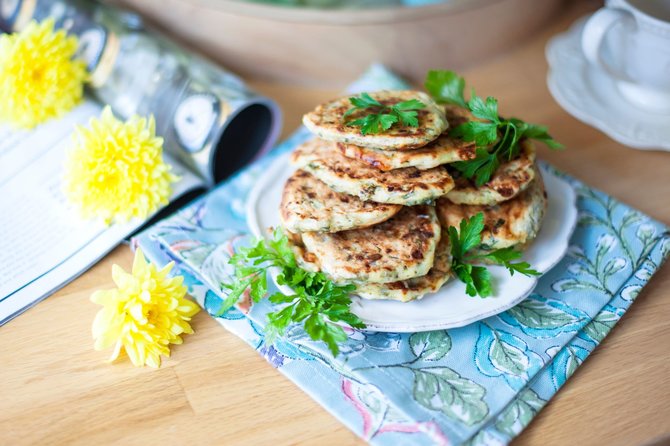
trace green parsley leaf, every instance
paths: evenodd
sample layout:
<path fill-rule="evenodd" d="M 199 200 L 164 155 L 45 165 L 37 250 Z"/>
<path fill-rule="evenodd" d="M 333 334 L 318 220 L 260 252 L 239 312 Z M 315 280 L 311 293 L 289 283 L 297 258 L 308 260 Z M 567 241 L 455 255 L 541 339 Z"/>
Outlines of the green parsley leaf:
<path fill-rule="evenodd" d="M 391 113 L 398 117 L 402 125 L 413 127 L 418 127 L 418 112 L 416 111 L 425 107 L 423 103 L 413 98 L 412 100 L 404 101 L 391 106 Z"/>
<path fill-rule="evenodd" d="M 255 303 L 268 294 L 267 269 L 271 267 L 278 267 L 277 283 L 293 288 L 295 294 L 289 296 L 277 291 L 268 298 L 272 304 L 286 305 L 278 311 L 268 313 L 265 331 L 267 342 L 273 342 L 276 337 L 282 335 L 292 323 L 302 323 L 306 333 L 314 340 L 323 341 L 335 356 L 339 353 L 338 344 L 346 340 L 347 336 L 343 329 L 337 322 L 344 322 L 355 328 L 366 328 L 361 320 L 350 311 L 351 300 L 349 296 L 356 288 L 352 285 L 337 285 L 320 272 L 308 272 L 298 266 L 286 235 L 280 230 L 275 230 L 271 240 L 258 240 L 250 247 L 240 249 L 229 261 L 235 268 L 235 280 L 231 283 L 221 283 L 222 289 L 229 290 L 228 295 L 215 315 L 219 316 L 239 301 L 240 297 L 247 292 Z"/>
<path fill-rule="evenodd" d="M 468 102 L 463 97 L 465 83 L 464 79 L 452 71 L 430 70 L 427 75 L 425 83 L 425 88 L 437 102 L 459 105 L 469 110 L 480 121 L 472 121 L 462 124 L 451 130 L 450 135 L 474 142 L 477 147 L 477 155 L 475 159 L 454 163 L 453 166 L 463 174 L 466 178 L 475 180 L 475 184 L 479 187 L 488 182 L 502 162 L 511 160 L 518 156 L 520 150 L 519 143 L 524 138 L 537 140 L 544 143 L 551 149 L 559 149 L 564 147 L 550 136 L 545 126 L 530 124 L 516 118 L 504 119 L 499 116 L 497 99 L 489 96 L 484 100 L 472 91 Z"/>
<path fill-rule="evenodd" d="M 450 136 L 459 137 L 466 141 L 474 141 L 479 148 L 485 148 L 498 138 L 498 125 L 490 122 L 473 121 L 469 121 L 456 127 L 450 132 Z"/>
<path fill-rule="evenodd" d="M 465 218 L 460 222 L 459 229 L 450 226 L 447 230 L 450 241 L 452 260 L 452 269 L 457 278 L 466 285 L 466 293 L 470 296 L 479 296 L 484 298 L 493 294 L 490 272 L 484 266 L 474 265 L 470 262 L 486 260 L 491 263 L 504 266 L 512 275 L 516 272 L 526 275 L 539 275 L 540 273 L 532 269 L 527 262 L 512 262 L 522 257 L 520 252 L 511 247 L 481 254 L 476 251 L 481 248 L 481 234 L 484 229 L 484 214 L 480 212 L 470 218 Z"/>
<path fill-rule="evenodd" d="M 359 97 L 353 97 L 349 98 L 350 103 L 354 106 L 347 111 L 342 117 L 347 117 L 358 109 L 362 109 L 374 107 L 383 107 L 383 105 L 374 99 L 367 93 L 363 92 Z"/>
<path fill-rule="evenodd" d="M 403 101 L 391 106 L 392 109 L 405 111 L 410 110 L 416 110 L 424 108 L 426 106 L 422 102 L 416 99 L 410 99 L 412 100 Z"/>
<path fill-rule="evenodd" d="M 487 260 L 495 264 L 501 265 L 507 268 L 512 276 L 516 272 L 526 275 L 540 275 L 541 273 L 531 268 L 531 265 L 527 262 L 511 262 L 522 257 L 521 252 L 517 251 L 512 247 L 507 248 L 504 248 L 485 254 L 475 256 L 471 259 Z"/>
<path fill-rule="evenodd" d="M 468 252 L 478 247 L 481 243 L 481 233 L 484 228 L 484 217 L 483 213 L 479 213 L 469 219 L 464 219 L 460 222 L 458 235 L 460 248 L 459 257 L 463 258 Z"/>
<path fill-rule="evenodd" d="M 534 139 L 544 143 L 551 149 L 558 150 L 564 148 L 564 145 L 556 141 L 549 135 L 547 127 L 542 125 L 538 125 L 526 123 L 526 127 L 523 132 L 522 136 L 530 139 Z"/>
<path fill-rule="evenodd" d="M 367 93 L 362 93 L 357 97 L 348 98 L 353 106 L 343 114 L 343 118 L 346 124 L 352 126 L 360 127 L 362 135 L 373 134 L 379 134 L 389 129 L 394 125 L 398 123 L 404 126 L 413 127 L 418 127 L 418 111 L 426 106 L 421 101 L 414 99 L 402 102 L 389 106 L 384 105 L 373 98 Z M 347 119 L 354 113 L 361 110 L 371 112 L 363 117 L 351 120 Z"/>
<path fill-rule="evenodd" d="M 410 127 L 418 127 L 418 115 L 416 111 L 404 111 L 398 110 L 394 112 L 394 116 L 397 116 L 402 125 Z"/>
<path fill-rule="evenodd" d="M 490 273 L 485 266 L 472 266 L 472 270 L 471 275 L 473 283 L 473 287 L 481 297 L 485 298 L 491 296 L 493 293 Z M 470 295 L 474 297 L 471 293 Z"/>
<path fill-rule="evenodd" d="M 471 99 L 468 102 L 468 107 L 474 116 L 481 119 L 485 119 L 490 121 L 494 124 L 500 124 L 498 113 L 498 103 L 496 99 L 492 97 L 487 97 L 485 101 L 476 95 L 473 88 L 471 95 Z"/>
<path fill-rule="evenodd" d="M 453 163 L 452 166 L 467 178 L 475 178 L 475 184 L 479 187 L 488 182 L 493 174 L 497 169 L 500 163 L 500 161 L 496 153 L 490 153 L 481 148 L 476 148 L 476 158 L 469 161 L 461 161 Z"/>
<path fill-rule="evenodd" d="M 439 103 L 444 103 L 461 106 L 465 108 L 467 105 L 464 96 L 465 80 L 453 71 L 441 70 L 430 70 L 427 74 L 424 84 L 426 91 Z"/>
<path fill-rule="evenodd" d="M 390 114 L 371 114 L 361 118 L 351 121 L 347 124 L 349 125 L 361 127 L 361 132 L 363 135 L 370 134 L 377 134 L 389 129 L 394 124 L 398 121 L 398 117 Z"/>

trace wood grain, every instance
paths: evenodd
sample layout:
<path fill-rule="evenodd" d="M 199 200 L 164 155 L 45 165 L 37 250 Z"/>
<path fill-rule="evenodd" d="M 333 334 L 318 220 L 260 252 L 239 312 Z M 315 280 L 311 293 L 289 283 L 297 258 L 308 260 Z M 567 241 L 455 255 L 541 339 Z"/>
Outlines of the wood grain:
<path fill-rule="evenodd" d="M 133 368 L 127 360 L 110 365 L 104 363 L 108 352 L 94 352 L 89 327 L 98 308 L 88 300 L 94 289 L 112 287 L 110 271 L 113 262 L 129 269 L 132 256 L 127 246 L 121 246 L 73 283 L 0 329 L 0 445 L 176 444 L 326 444 L 351 445 L 364 443 L 268 364 L 257 353 L 202 312 L 193 320 L 196 334 L 188 337 L 184 345 L 174 347 L 172 357 L 158 370 Z M 670 269 L 666 266 L 656 275 L 618 325 L 519 438 L 514 445 L 617 445 L 668 444 L 670 429 Z M 503 105 L 502 112 L 549 125 L 555 137 L 567 145 L 566 152 L 541 151 L 538 156 L 664 222 L 670 223 L 669 193 L 670 153 L 635 151 L 614 142 L 601 133 L 572 118 L 556 105 L 545 87 L 546 65 L 543 52 L 547 37 L 566 28 L 577 13 L 574 9 L 550 28 L 519 49 L 482 64 L 464 74 L 480 93 L 497 95 Z M 252 86 L 279 101 L 286 114 L 285 134 L 299 124 L 300 115 L 318 102 L 336 96 L 338 92 L 256 83 Z M 595 6 L 592 1 L 577 9 Z"/>

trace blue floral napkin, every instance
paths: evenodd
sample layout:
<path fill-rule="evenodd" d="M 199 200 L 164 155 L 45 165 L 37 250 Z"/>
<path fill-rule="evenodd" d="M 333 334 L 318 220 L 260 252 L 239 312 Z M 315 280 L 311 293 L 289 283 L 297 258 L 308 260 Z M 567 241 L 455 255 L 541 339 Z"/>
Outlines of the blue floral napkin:
<path fill-rule="evenodd" d="M 340 355 L 334 359 L 323 344 L 312 342 L 300 327 L 291 327 L 286 336 L 269 346 L 264 339 L 265 314 L 272 309 L 267 301 L 252 306 L 247 302 L 216 319 L 227 329 L 244 339 L 273 365 L 361 437 L 378 445 L 417 444 L 506 444 L 526 426 L 614 326 L 670 252 L 670 234 L 666 226 L 559 172 L 577 191 L 580 220 L 566 257 L 540 280 L 532 296 L 506 312 L 462 328 L 411 334 L 395 334 L 351 331 Z M 311 136 L 302 128 L 271 153 L 197 201 L 136 237 L 136 241 L 150 259 L 159 264 L 176 261 L 175 273 L 184 274 L 191 293 L 210 314 L 216 314 L 222 297 L 219 285 L 233 273 L 227 261 L 236 248 L 250 243 L 245 215 L 246 198 L 253 185 L 276 156 L 290 150 Z M 351 91 L 404 88 L 405 84 L 385 69 L 377 65 L 352 86 Z"/>

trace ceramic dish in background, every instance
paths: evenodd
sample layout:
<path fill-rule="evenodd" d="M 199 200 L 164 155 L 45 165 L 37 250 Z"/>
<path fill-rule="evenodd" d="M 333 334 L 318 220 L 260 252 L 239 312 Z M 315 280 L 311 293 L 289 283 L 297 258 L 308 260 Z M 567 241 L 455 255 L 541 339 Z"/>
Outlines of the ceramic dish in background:
<path fill-rule="evenodd" d="M 569 113 L 578 119 L 595 127 L 622 144 L 639 149 L 662 150 L 670 150 L 670 115 L 650 112 L 639 109 L 628 102 L 619 92 L 613 79 L 600 69 L 589 64 L 583 55 L 581 45 L 581 32 L 588 16 L 579 20 L 567 31 L 552 38 L 547 45 L 546 55 L 550 68 L 547 81 L 550 92 L 558 103 Z"/>
<path fill-rule="evenodd" d="M 449 67 L 457 70 L 508 51 L 541 29 L 558 14 L 565 0 L 448 0 L 428 6 L 375 8 L 362 10 L 297 8 L 230 0 L 109 0 L 110 3 L 121 4 L 137 11 L 161 27 L 172 36 L 180 38 L 207 54 L 237 74 L 250 78 L 276 80 L 289 83 L 340 86 L 359 75 L 373 62 L 381 62 L 397 73 L 416 81 L 422 81 L 428 68 Z"/>
<path fill-rule="evenodd" d="M 368 330 L 388 332 L 415 332 L 460 327 L 507 310 L 527 297 L 536 286 L 538 278 L 515 274 L 512 278 L 504 267 L 490 266 L 496 295 L 485 299 L 469 297 L 465 292 L 465 284 L 452 279 L 436 293 L 427 295 L 423 299 L 406 303 L 384 300 L 368 300 L 353 296 L 352 311 L 362 319 Z M 541 169 L 549 199 L 547 213 L 541 230 L 537 238 L 522 257 L 541 273 L 545 273 L 559 262 L 567 252 L 569 240 L 577 221 L 576 196 L 572 187 L 547 169 Z M 284 154 L 277 159 L 250 192 L 246 212 L 248 225 L 255 236 L 268 237 L 270 233 L 267 228 L 280 226 L 279 207 L 284 184 L 294 170 L 288 162 L 289 154 Z M 285 294 L 294 294 L 287 286 L 278 286 Z M 278 271 L 271 271 L 274 280 Z"/>

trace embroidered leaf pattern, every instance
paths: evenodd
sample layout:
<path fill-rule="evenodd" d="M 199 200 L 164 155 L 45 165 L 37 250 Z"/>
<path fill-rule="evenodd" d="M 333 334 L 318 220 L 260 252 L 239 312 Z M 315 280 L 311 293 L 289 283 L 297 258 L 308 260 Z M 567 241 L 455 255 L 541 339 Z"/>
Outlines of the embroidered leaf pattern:
<path fill-rule="evenodd" d="M 571 345 L 569 344 L 560 350 L 555 356 L 551 365 L 551 373 L 552 379 L 555 389 L 560 388 L 565 382 L 576 370 L 588 356 L 589 351 L 576 345 Z M 548 353 L 558 347 L 552 347 L 546 352 Z"/>
<path fill-rule="evenodd" d="M 617 241 L 615 237 L 609 234 L 602 234 L 598 239 L 596 246 L 596 254 L 597 258 L 600 258 L 609 252 L 617 246 Z"/>
<path fill-rule="evenodd" d="M 415 356 L 427 361 L 437 361 L 443 359 L 451 348 L 451 339 L 446 331 L 433 331 L 429 332 L 421 332 L 412 334 L 409 338 L 410 347 Z"/>
<path fill-rule="evenodd" d="M 626 267 L 627 263 L 625 259 L 621 257 L 616 257 L 609 260 L 606 264 L 604 268 L 603 273 L 606 277 L 608 277 L 620 271 Z"/>
<path fill-rule="evenodd" d="M 670 236 L 666 235 L 666 237 L 662 240 L 661 245 L 661 256 L 664 258 L 670 254 Z"/>
<path fill-rule="evenodd" d="M 529 359 L 521 349 L 513 345 L 507 343 L 496 337 L 490 348 L 489 353 L 491 361 L 495 367 L 505 373 L 514 374 L 523 374 L 529 365 Z"/>
<path fill-rule="evenodd" d="M 640 269 L 642 270 L 638 270 L 635 274 L 634 277 L 641 280 L 646 281 L 650 280 L 652 275 L 653 275 L 653 272 L 648 270 L 649 269 Z"/>
<path fill-rule="evenodd" d="M 577 280 L 573 279 L 565 279 L 552 283 L 552 289 L 557 292 L 565 292 L 577 290 L 582 290 L 591 288 L 588 283 L 581 282 Z"/>
<path fill-rule="evenodd" d="M 520 329 L 524 333 L 539 339 L 554 337 L 564 333 L 576 333 L 589 318 L 588 314 L 559 300 L 545 298 L 535 293 L 521 303 L 498 316 L 504 323 Z"/>
<path fill-rule="evenodd" d="M 506 331 L 494 328 L 486 323 L 479 323 L 479 336 L 475 344 L 475 364 L 480 373 L 490 377 L 504 377 L 505 382 L 514 390 L 518 391 L 524 387 L 532 375 L 542 368 L 544 362 L 538 354 L 531 350 L 523 339 Z"/>
<path fill-rule="evenodd" d="M 627 227 L 633 224 L 637 223 L 641 221 L 645 218 L 643 215 L 636 211 L 631 210 L 627 212 L 626 212 L 623 218 L 621 223 L 623 227 Z"/>
<path fill-rule="evenodd" d="M 414 377 L 413 395 L 416 401 L 424 407 L 441 412 L 450 418 L 458 420 L 469 426 L 475 425 L 485 419 L 489 412 L 489 408 L 484 399 L 487 390 L 482 386 L 463 377 L 453 370 L 447 367 L 431 367 L 419 369 L 413 369 Z"/>
<path fill-rule="evenodd" d="M 498 430 L 510 437 L 514 437 L 527 426 L 538 411 L 542 408 L 546 401 L 542 399 L 531 389 L 525 389 L 514 402 L 504 409 L 495 425 Z"/>
<path fill-rule="evenodd" d="M 598 314 L 592 321 L 583 328 L 584 334 L 594 341 L 596 344 L 603 340 L 606 335 L 617 322 L 621 318 L 622 314 L 619 314 L 615 311 L 605 309 Z"/>
<path fill-rule="evenodd" d="M 654 226 L 650 224 L 643 224 L 638 227 L 636 232 L 636 236 L 641 242 L 646 243 L 651 241 L 656 232 Z"/>
<path fill-rule="evenodd" d="M 624 287 L 621 291 L 621 296 L 624 300 L 629 301 L 634 301 L 635 299 L 638 295 L 642 288 L 642 286 L 638 284 L 631 284 L 633 285 L 628 285 Z"/>
<path fill-rule="evenodd" d="M 565 373 L 566 377 L 570 377 L 574 373 L 578 367 L 582 363 L 582 359 L 578 357 L 576 353 L 569 347 L 567 347 L 567 357 L 566 362 Z"/>
<path fill-rule="evenodd" d="M 557 328 L 577 322 L 578 318 L 559 309 L 545 304 L 546 300 L 542 301 L 534 299 L 527 299 L 506 312 L 526 327 L 537 328 Z"/>
<path fill-rule="evenodd" d="M 522 340 L 504 331 L 494 329 L 483 322 L 480 326 L 480 331 L 476 346 L 476 359 L 477 365 L 480 371 L 488 376 L 498 376 L 502 374 L 517 375 L 523 375 L 530 366 L 530 359 L 526 354 L 527 347 Z"/>

